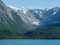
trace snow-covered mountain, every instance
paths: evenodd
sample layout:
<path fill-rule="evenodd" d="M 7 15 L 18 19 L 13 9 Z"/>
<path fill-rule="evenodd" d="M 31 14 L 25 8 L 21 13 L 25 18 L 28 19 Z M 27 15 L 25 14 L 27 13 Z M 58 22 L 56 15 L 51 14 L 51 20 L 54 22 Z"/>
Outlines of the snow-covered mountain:
<path fill-rule="evenodd" d="M 43 24 L 48 27 L 52 27 L 52 26 L 56 27 L 60 27 L 60 7 L 55 7 L 51 9 L 50 9 L 46 12 L 42 15 L 44 15 Z"/>
<path fill-rule="evenodd" d="M 0 30 L 11 30 L 19 32 L 23 32 L 23 33 L 32 29 L 35 29 L 41 27 L 39 28 L 43 27 L 47 27 L 58 26 L 56 27 L 60 26 L 60 8 L 58 7 L 53 8 L 49 9 L 48 8 L 42 9 L 37 9 L 23 8 L 25 7 L 21 8 L 17 8 L 12 6 L 7 6 L 0 0 Z"/>
<path fill-rule="evenodd" d="M 47 10 L 38 9 L 34 9 L 24 8 L 18 8 L 11 6 L 9 6 L 11 9 L 16 11 L 19 15 L 23 21 L 23 22 L 32 26 L 32 25 L 39 26 L 40 24 L 40 18 L 44 17 L 43 16 L 43 12 L 44 14 Z"/>
<path fill-rule="evenodd" d="M 18 8 L 20 9 L 13 7 L 6 6 L 1 0 L 0 0 L 1 4 L 0 2 L 0 30 L 11 30 L 21 32 L 25 32 L 29 30 L 37 28 L 39 26 L 40 20 L 37 19 L 33 12 L 29 11 L 31 12 L 28 11 L 31 9 L 26 10 L 28 9 L 22 8 Z"/>
<path fill-rule="evenodd" d="M 27 24 L 32 25 L 36 25 L 37 26 L 41 25 L 40 19 L 43 18 L 43 14 L 47 11 L 49 10 L 45 9 L 36 9 L 24 8 L 18 8 L 11 6 L 9 6 L 9 7 L 17 12 L 23 21 L 24 22 Z"/>

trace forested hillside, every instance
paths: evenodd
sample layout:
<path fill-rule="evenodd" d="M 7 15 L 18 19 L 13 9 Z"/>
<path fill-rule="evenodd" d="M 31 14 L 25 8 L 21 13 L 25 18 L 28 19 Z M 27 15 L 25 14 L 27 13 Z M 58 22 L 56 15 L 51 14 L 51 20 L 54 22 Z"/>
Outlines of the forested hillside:
<path fill-rule="evenodd" d="M 5 30 L 0 30 L 0 39 L 60 39 L 60 27 L 54 27 L 50 28 L 46 28 L 42 29 L 44 28 L 40 28 L 33 30 L 31 30 L 23 34 L 11 31 Z"/>

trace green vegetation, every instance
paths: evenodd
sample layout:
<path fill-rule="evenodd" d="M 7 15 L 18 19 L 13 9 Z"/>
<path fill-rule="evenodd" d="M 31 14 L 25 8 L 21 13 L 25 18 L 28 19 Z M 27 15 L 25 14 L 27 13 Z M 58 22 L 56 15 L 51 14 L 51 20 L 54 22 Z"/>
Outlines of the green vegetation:
<path fill-rule="evenodd" d="M 26 34 L 29 40 L 30 39 L 60 39 L 60 27 L 54 27 L 50 28 L 46 28 L 42 29 L 44 28 L 39 28 L 35 30 L 31 30 L 30 32 L 26 33 Z"/>
<path fill-rule="evenodd" d="M 0 30 L 0 39 L 18 39 L 22 38 L 22 34 L 11 31 L 5 30 Z"/>
<path fill-rule="evenodd" d="M 44 28 L 40 28 L 33 30 L 27 31 L 27 32 L 23 34 L 11 31 L 5 30 L 0 30 L 0 39 L 60 39 L 60 27 L 53 27 L 51 28 L 46 28 L 42 29 Z"/>

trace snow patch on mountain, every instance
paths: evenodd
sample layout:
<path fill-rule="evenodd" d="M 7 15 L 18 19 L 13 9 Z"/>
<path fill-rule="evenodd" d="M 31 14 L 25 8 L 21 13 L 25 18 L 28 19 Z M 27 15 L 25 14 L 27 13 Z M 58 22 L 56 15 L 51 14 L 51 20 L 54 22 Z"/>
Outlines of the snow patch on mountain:
<path fill-rule="evenodd" d="M 29 8 L 22 7 L 18 8 L 13 6 L 7 6 L 15 10 L 16 11 L 21 10 L 19 11 L 25 14 L 27 13 L 28 9 Z"/>
<path fill-rule="evenodd" d="M 42 18 L 43 17 L 43 13 L 40 11 L 40 17 Z"/>
<path fill-rule="evenodd" d="M 29 9 L 24 7 L 21 7 L 20 9 L 25 15 Z"/>
<path fill-rule="evenodd" d="M 54 16 L 57 12 L 55 12 L 50 16 Z"/>
<path fill-rule="evenodd" d="M 20 9 L 21 8 L 19 8 L 12 6 L 7 6 L 15 10 L 16 11 Z"/>
<path fill-rule="evenodd" d="M 36 22 L 36 21 L 31 24 L 35 25 L 39 25 L 39 22 Z"/>

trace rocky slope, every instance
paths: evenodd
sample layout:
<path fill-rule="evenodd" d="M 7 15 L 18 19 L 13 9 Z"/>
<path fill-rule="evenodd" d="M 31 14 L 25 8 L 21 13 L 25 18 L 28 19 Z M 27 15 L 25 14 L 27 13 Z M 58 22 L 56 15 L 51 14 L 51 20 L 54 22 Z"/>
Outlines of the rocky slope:
<path fill-rule="evenodd" d="M 0 1 L 0 30 L 10 30 L 19 32 L 23 33 L 30 30 L 38 28 L 39 28 L 43 27 L 41 28 L 48 27 L 60 27 L 60 8 L 58 7 L 53 8 L 49 9 L 32 9 L 26 8 L 28 9 L 23 8 L 15 9 L 11 7 L 6 6 L 1 0 Z"/>

